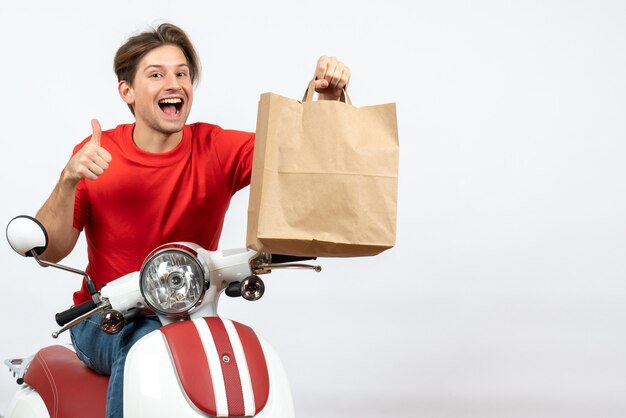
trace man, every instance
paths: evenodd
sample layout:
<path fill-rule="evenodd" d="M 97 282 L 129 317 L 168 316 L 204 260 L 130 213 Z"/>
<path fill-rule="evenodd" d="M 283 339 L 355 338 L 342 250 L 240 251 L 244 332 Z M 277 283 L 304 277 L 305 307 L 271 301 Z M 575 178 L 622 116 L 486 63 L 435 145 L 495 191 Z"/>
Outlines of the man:
<path fill-rule="evenodd" d="M 135 116 L 136 122 L 103 132 L 97 120 L 92 120 L 92 135 L 76 147 L 51 195 L 35 217 L 48 229 L 49 244 L 43 258 L 58 262 L 73 249 L 81 230 L 85 230 L 88 247 L 88 272 L 98 287 L 127 273 L 138 270 L 149 251 L 164 243 L 174 241 L 193 241 L 210 250 L 216 249 L 231 195 L 249 184 L 255 134 L 226 130 L 207 123 L 186 124 L 193 100 L 193 88 L 199 77 L 200 66 L 193 46 L 184 32 L 172 24 L 163 24 L 155 29 L 131 37 L 117 52 L 114 62 L 119 94 Z M 97 372 L 111 375 L 107 397 L 107 417 L 121 417 L 123 413 L 122 399 L 124 362 L 129 349 L 140 338 L 161 325 L 155 317 L 146 317 L 129 324 L 118 334 L 111 336 L 98 329 L 98 318 L 85 321 L 71 330 L 72 341 L 81 360 Z M 322 99 L 337 99 L 350 78 L 350 70 L 334 58 L 320 57 L 315 71 L 316 89 Z M 82 289 L 74 294 L 74 303 L 78 304 L 90 299 L 84 283 Z"/>

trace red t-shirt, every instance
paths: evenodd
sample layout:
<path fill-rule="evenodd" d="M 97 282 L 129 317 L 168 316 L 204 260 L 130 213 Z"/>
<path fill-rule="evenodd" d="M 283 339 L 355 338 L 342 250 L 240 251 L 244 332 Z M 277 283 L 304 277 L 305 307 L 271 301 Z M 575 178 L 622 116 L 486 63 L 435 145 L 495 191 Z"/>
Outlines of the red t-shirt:
<path fill-rule="evenodd" d="M 88 261 L 87 272 L 99 289 L 104 284 L 130 272 L 139 270 L 146 256 L 159 245 L 174 241 L 187 241 L 196 243 L 209 250 L 217 249 L 225 215 L 233 194 L 250 183 L 254 141 L 254 134 L 222 129 L 215 125 L 197 123 L 184 126 L 182 141 L 174 150 L 157 154 L 144 151 L 137 147 L 132 138 L 134 124 L 121 125 L 114 129 L 102 132 L 101 145 L 113 156 L 109 168 L 95 181 L 83 179 L 79 183 L 76 192 L 73 227 L 85 231 L 88 247 Z M 90 299 L 85 283 L 74 295 L 74 303 L 78 304 Z M 74 149 L 75 153 L 91 138 L 87 138 Z"/>

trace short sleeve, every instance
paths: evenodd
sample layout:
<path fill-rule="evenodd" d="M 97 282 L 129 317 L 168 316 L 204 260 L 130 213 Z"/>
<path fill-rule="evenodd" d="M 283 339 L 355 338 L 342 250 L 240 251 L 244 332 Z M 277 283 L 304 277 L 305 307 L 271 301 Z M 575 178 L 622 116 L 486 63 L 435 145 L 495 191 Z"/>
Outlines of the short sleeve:
<path fill-rule="evenodd" d="M 230 130 L 223 130 L 217 134 L 218 156 L 226 177 L 230 180 L 231 190 L 233 194 L 237 191 L 249 185 L 251 177 L 255 135 L 254 133 Z"/>

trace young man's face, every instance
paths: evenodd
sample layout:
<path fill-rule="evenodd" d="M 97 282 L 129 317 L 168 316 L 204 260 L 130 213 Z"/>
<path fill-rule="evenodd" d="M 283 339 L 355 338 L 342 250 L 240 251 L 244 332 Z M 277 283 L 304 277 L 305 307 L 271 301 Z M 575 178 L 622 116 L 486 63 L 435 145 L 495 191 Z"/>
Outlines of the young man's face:
<path fill-rule="evenodd" d="M 144 56 L 139 62 L 133 83 L 124 100 L 134 106 L 135 117 L 138 124 L 142 124 L 155 131 L 166 134 L 173 134 L 182 130 L 190 112 L 193 98 L 193 88 L 188 65 L 183 52 L 178 46 L 166 45 L 154 49 Z"/>

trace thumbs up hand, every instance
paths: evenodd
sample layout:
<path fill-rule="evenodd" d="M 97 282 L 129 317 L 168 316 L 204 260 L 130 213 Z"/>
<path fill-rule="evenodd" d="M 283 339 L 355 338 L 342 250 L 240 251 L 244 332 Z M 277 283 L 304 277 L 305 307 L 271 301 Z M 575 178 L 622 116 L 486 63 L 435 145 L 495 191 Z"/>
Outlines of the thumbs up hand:
<path fill-rule="evenodd" d="M 83 147 L 70 159 L 65 168 L 63 174 L 63 178 L 73 183 L 78 183 L 78 181 L 84 178 L 95 180 L 108 168 L 112 158 L 111 154 L 104 148 L 100 145 L 101 139 L 101 127 L 99 123 L 96 119 L 92 119 L 91 123 L 92 127 L 92 135 L 89 141 L 85 143 Z"/>

